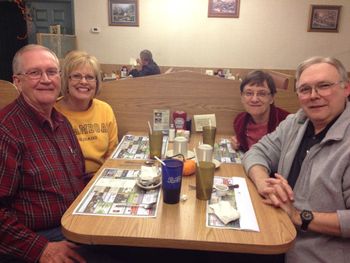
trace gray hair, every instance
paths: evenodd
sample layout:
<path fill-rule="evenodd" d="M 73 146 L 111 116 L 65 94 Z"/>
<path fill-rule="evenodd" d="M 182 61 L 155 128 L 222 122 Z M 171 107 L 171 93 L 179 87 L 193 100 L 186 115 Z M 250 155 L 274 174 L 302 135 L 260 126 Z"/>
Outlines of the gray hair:
<path fill-rule="evenodd" d="M 151 62 L 153 61 L 153 57 L 151 51 L 147 50 L 143 50 L 140 52 L 140 56 L 141 60 L 148 61 L 146 62 Z"/>
<path fill-rule="evenodd" d="M 316 56 L 308 59 L 299 64 L 299 65 L 296 70 L 296 76 L 295 74 L 296 80 L 296 86 L 298 86 L 298 83 L 300 79 L 300 77 L 304 70 L 311 66 L 315 64 L 324 63 L 330 64 L 331 65 L 335 67 L 339 74 L 341 78 L 340 82 L 347 83 L 348 81 L 348 75 L 346 70 L 344 66 L 338 59 L 331 57 L 324 57 Z"/>
<path fill-rule="evenodd" d="M 36 50 L 43 50 L 49 52 L 53 57 L 59 68 L 59 60 L 54 52 L 48 48 L 47 47 L 35 44 L 30 44 L 28 45 L 27 45 L 18 50 L 15 55 L 12 62 L 12 66 L 13 74 L 19 74 L 22 69 L 22 59 L 21 59 L 23 54 L 29 51 Z"/>

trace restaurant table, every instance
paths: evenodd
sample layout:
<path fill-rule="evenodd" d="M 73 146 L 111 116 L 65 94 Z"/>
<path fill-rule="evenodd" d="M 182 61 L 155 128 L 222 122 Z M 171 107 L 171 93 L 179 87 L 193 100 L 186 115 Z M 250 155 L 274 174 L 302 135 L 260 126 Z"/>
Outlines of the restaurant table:
<path fill-rule="evenodd" d="M 294 226 L 286 213 L 279 209 L 263 204 L 262 200 L 253 184 L 247 177 L 241 164 L 232 164 L 222 163 L 216 171 L 214 176 L 237 177 L 245 177 L 259 226 L 260 232 L 240 230 L 212 228 L 206 226 L 206 201 L 196 199 L 196 191 L 190 186 L 195 185 L 195 175 L 183 177 L 182 182 L 181 195 L 186 194 L 188 199 L 177 204 L 164 204 L 161 197 L 156 217 L 147 218 L 94 215 L 76 215 L 72 213 L 99 174 L 98 172 L 64 214 L 61 221 L 62 231 L 66 238 L 72 241 L 85 244 L 93 244 L 116 245 L 140 247 L 171 248 L 211 251 L 265 254 L 278 254 L 286 252 L 292 246 L 296 236 L 296 231 Z M 132 168 L 139 167 L 145 162 L 141 160 L 123 160 L 107 159 L 99 171 L 107 167 Z M 192 149 L 201 139 L 201 134 L 192 134 L 188 149 Z M 221 136 L 217 134 L 216 141 L 229 136 Z M 173 143 L 169 143 L 170 150 Z"/>

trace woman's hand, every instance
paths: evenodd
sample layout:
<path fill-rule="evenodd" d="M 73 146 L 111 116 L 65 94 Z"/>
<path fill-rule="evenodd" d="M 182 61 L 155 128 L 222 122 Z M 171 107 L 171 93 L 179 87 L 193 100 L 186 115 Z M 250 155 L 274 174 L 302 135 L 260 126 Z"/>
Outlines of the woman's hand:
<path fill-rule="evenodd" d="M 232 147 L 234 150 L 238 150 L 240 148 L 240 144 L 239 141 L 238 141 L 236 136 L 232 136 L 231 139 L 231 143 Z"/>

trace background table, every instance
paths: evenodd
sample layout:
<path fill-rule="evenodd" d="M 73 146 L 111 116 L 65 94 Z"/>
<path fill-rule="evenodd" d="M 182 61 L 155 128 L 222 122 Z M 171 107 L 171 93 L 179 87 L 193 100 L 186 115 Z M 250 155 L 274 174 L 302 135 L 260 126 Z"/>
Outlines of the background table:
<path fill-rule="evenodd" d="M 61 220 L 63 233 L 69 240 L 86 244 L 103 244 L 148 247 L 171 248 L 189 249 L 214 251 L 266 254 L 276 254 L 283 253 L 291 247 L 296 236 L 296 231 L 288 216 L 281 210 L 263 204 L 260 197 L 251 181 L 247 178 L 247 183 L 259 226 L 260 232 L 211 228 L 206 227 L 206 201 L 197 200 L 195 194 L 190 185 L 195 185 L 195 175 L 183 177 L 181 194 L 187 194 L 189 200 L 174 205 L 164 204 L 161 198 L 156 218 L 143 218 L 85 215 L 72 215 L 73 211 L 98 175 L 98 172 L 84 190 L 65 213 Z M 235 176 L 246 177 L 243 167 L 239 164 L 221 164 L 220 168 L 216 170 L 215 175 L 229 177 Z M 116 160 L 108 159 L 101 168 L 100 171 L 105 167 L 135 168 L 142 165 L 144 161 Z M 189 150 L 201 140 L 201 134 L 193 134 L 191 138 Z M 224 136 L 216 135 L 217 141 Z"/>

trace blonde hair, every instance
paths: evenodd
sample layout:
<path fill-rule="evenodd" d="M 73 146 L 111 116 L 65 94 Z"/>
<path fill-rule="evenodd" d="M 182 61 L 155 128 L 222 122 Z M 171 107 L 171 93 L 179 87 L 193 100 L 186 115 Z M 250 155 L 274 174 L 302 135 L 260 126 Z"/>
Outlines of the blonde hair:
<path fill-rule="evenodd" d="M 84 51 L 75 50 L 70 52 L 65 56 L 65 57 L 62 63 L 61 82 L 61 90 L 63 95 L 65 96 L 68 92 L 68 85 L 69 79 L 71 72 L 79 67 L 87 65 L 91 67 L 96 77 L 96 92 L 95 96 L 100 91 L 101 79 L 100 69 L 100 65 L 96 57 L 88 54 L 88 53 Z"/>

